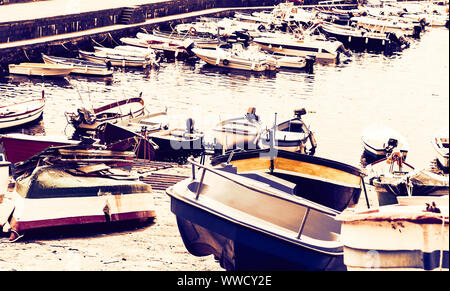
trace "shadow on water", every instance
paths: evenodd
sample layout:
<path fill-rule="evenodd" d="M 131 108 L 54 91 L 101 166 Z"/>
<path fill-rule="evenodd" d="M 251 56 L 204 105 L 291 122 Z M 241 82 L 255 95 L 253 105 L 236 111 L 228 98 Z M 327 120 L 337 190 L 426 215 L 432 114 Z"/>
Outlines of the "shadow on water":
<path fill-rule="evenodd" d="M 70 86 L 70 77 L 60 78 L 50 78 L 44 77 L 46 78 L 35 76 L 10 75 L 5 75 L 7 76 L 0 77 L 0 83 L 7 83 L 21 85 L 29 83 L 29 84 L 38 85 L 44 84 L 45 85 L 49 85 L 56 86 L 64 88 Z"/>
<path fill-rule="evenodd" d="M 264 79 L 273 79 L 276 77 L 277 71 L 270 71 L 258 72 L 242 70 L 238 69 L 228 68 L 217 67 L 209 64 L 200 64 L 199 73 L 208 75 L 209 74 L 219 75 L 234 76 L 240 76 L 249 79 L 253 77 Z"/>

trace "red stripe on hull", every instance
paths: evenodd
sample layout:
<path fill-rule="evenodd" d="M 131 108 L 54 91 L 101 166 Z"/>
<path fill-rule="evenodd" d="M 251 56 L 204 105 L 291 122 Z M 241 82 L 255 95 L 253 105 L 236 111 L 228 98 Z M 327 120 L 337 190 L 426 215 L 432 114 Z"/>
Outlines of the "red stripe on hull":
<path fill-rule="evenodd" d="M 108 222 L 105 215 L 95 215 L 91 216 L 69 217 L 50 219 L 30 221 L 16 221 L 13 216 L 10 223 L 12 229 L 18 233 L 25 230 L 53 227 L 59 226 L 80 225 L 94 223 L 104 223 Z M 145 211 L 141 211 L 125 213 L 112 214 L 110 217 L 110 222 L 131 220 L 140 219 L 144 219 L 156 217 L 155 211 L 149 210 Z"/>

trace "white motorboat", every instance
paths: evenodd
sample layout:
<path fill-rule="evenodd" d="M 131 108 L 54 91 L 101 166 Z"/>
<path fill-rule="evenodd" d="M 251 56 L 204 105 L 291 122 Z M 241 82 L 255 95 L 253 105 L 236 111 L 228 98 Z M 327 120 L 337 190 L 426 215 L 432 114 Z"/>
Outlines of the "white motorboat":
<path fill-rule="evenodd" d="M 253 42 L 265 50 L 273 53 L 292 56 L 298 56 L 303 57 L 310 56 L 314 56 L 318 62 L 336 62 L 339 58 L 340 53 L 347 53 L 347 51 L 342 43 L 338 41 L 327 40 L 309 36 L 301 38 L 297 38 L 293 35 L 285 34 L 274 34 L 263 37 L 253 38 Z"/>
<path fill-rule="evenodd" d="M 273 60 L 269 60 L 267 57 L 260 54 L 256 54 L 246 51 L 241 43 L 234 43 L 231 50 L 227 50 L 222 47 L 217 47 L 215 50 L 195 48 L 191 50 L 201 59 L 210 65 L 227 68 L 251 71 L 259 72 L 266 71 L 273 71 L 277 69 L 276 65 Z"/>
<path fill-rule="evenodd" d="M 373 125 L 368 127 L 363 131 L 362 136 L 362 142 L 365 152 L 370 158 L 375 159 L 380 159 L 385 158 L 392 153 L 394 149 L 401 152 L 403 161 L 405 160 L 409 149 L 408 141 L 404 137 L 394 130 L 386 126 L 378 125 Z"/>

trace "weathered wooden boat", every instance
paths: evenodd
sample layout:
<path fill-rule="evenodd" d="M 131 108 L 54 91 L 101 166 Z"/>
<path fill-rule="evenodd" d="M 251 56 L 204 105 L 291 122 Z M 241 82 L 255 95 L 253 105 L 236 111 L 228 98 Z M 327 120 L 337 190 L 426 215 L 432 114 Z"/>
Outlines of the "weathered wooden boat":
<path fill-rule="evenodd" d="M 401 152 L 404 161 L 406 159 L 409 148 L 407 140 L 397 132 L 391 128 L 385 126 L 377 125 L 372 125 L 366 128 L 365 128 L 362 134 L 362 142 L 364 150 L 364 154 L 369 158 L 375 160 L 381 159 L 385 158 L 392 153 L 394 149 Z"/>
<path fill-rule="evenodd" d="M 9 74 L 15 74 L 31 76 L 52 77 L 65 77 L 73 71 L 73 67 L 66 65 L 57 64 L 35 63 L 23 63 L 19 64 L 9 64 Z"/>
<path fill-rule="evenodd" d="M 145 115 L 145 104 L 141 93 L 139 97 L 130 98 L 121 100 L 89 110 L 83 107 L 79 109 L 76 113 L 72 112 L 66 112 L 65 114 L 69 123 L 77 130 L 80 132 L 91 131 L 95 130 L 98 126 L 105 122 L 116 123 L 125 119 L 129 119 Z"/>
<path fill-rule="evenodd" d="M 274 146 L 278 149 L 297 152 L 304 154 L 314 155 L 317 144 L 313 133 L 302 119 L 302 115 L 306 114 L 306 110 L 302 108 L 294 111 L 294 118 L 280 123 L 275 127 L 273 132 L 274 138 Z M 266 130 L 261 136 L 261 143 L 262 147 L 270 147 L 271 137 L 269 130 Z"/>
<path fill-rule="evenodd" d="M 139 181 L 137 177 L 130 176 L 128 172 L 109 166 L 122 160 L 127 161 L 126 157 L 134 157 L 133 153 L 128 154 L 124 152 L 113 154 L 119 158 L 112 159 L 110 151 L 84 151 L 83 155 L 79 150 L 60 149 L 56 150 L 62 157 L 49 156 L 50 152 L 45 152 L 41 155 L 52 159 L 52 164 L 46 162 L 44 158 L 33 161 L 34 167 L 27 166 L 28 170 L 16 178 L 16 185 L 14 191 L 6 194 L 13 206 L 9 215 L 7 221 L 0 221 L 4 231 L 10 232 L 10 239 L 15 240 L 28 231 L 63 226 L 108 223 L 133 220 L 144 221 L 154 217 L 152 190 L 150 186 Z M 87 158 L 79 158 L 85 154 Z M 74 157 L 68 159 L 69 154 Z"/>
<path fill-rule="evenodd" d="M 6 160 L 14 164 L 16 163 L 25 161 L 42 151 L 50 147 L 56 147 L 70 145 L 75 145 L 80 144 L 81 141 L 73 140 L 68 139 L 66 136 L 36 136 L 24 134 L 16 133 L 0 135 L 0 143 L 2 147 L 3 153 L 5 154 Z"/>
<path fill-rule="evenodd" d="M 74 67 L 70 74 L 96 75 L 94 76 L 111 76 L 114 71 L 105 64 L 101 64 L 80 59 L 72 58 L 68 58 L 52 56 L 48 56 L 42 53 L 42 58 L 46 64 L 58 64 L 65 65 Z"/>
<path fill-rule="evenodd" d="M 369 184 L 373 185 L 377 193 L 379 205 L 398 204 L 398 197 L 403 196 L 438 196 L 449 195 L 449 176 L 437 174 L 425 169 L 416 169 L 408 163 L 404 162 L 401 153 L 395 152 L 388 157 L 379 161 L 370 164 L 367 168 Z"/>
<path fill-rule="evenodd" d="M 79 51 L 79 56 L 84 59 L 97 63 L 102 64 L 108 64 L 112 66 L 127 67 L 140 67 L 145 68 L 152 65 L 152 59 L 143 58 L 137 57 L 126 56 L 116 55 L 108 55 L 104 53 L 98 52 L 99 53 L 82 51 Z"/>
<path fill-rule="evenodd" d="M 442 167 L 448 171 L 449 167 L 449 132 L 448 127 L 446 130 L 442 130 L 435 135 L 432 139 L 431 142 L 433 148 L 435 152 L 435 155 L 438 161 Z"/>
<path fill-rule="evenodd" d="M 35 121 L 42 116 L 45 105 L 44 91 L 42 91 L 42 98 L 38 99 L 34 99 L 20 102 L 0 107 L 0 130 L 6 130 L 27 124 Z"/>
<path fill-rule="evenodd" d="M 206 166 L 189 159 L 194 169 L 199 168 L 191 180 L 187 179 L 167 189 L 167 193 L 171 198 L 171 210 L 177 217 L 178 227 L 186 248 L 192 254 L 198 256 L 214 255 L 226 270 L 343 270 L 343 260 L 342 245 L 339 240 L 340 224 L 334 219 L 341 209 L 353 205 L 359 196 L 361 179 L 359 170 L 337 162 L 280 150 L 276 156 L 270 154 L 270 149 L 229 154 L 212 159 L 211 165 Z M 335 209 L 320 204 L 322 201 Z M 307 198 L 300 197 L 307 193 Z"/>
<path fill-rule="evenodd" d="M 256 54 L 246 53 L 241 44 L 236 43 L 231 50 L 227 50 L 222 47 L 218 47 L 214 50 L 208 49 L 204 49 L 196 48 L 192 49 L 193 53 L 202 60 L 211 65 L 219 67 L 242 70 L 258 72 L 269 71 L 274 71 L 277 69 L 276 64 L 272 61 L 268 60 L 266 56 L 261 57 Z"/>
<path fill-rule="evenodd" d="M 325 40 L 318 38 L 311 38 L 307 37 L 302 39 L 293 37 L 294 36 L 289 37 L 285 35 L 281 36 L 274 33 L 273 37 L 268 36 L 264 37 L 258 37 L 253 39 L 253 42 L 265 50 L 274 53 L 292 56 L 298 56 L 303 57 L 310 56 L 314 56 L 318 62 L 337 62 L 341 53 L 349 54 L 349 53 L 340 41 Z"/>
<path fill-rule="evenodd" d="M 448 197 L 406 197 L 399 204 L 382 206 L 378 208 L 360 211 L 349 208 L 336 218 L 342 222 L 340 238 L 344 246 L 344 262 L 348 270 L 449 270 L 449 202 Z"/>
<path fill-rule="evenodd" d="M 349 26 L 326 23 L 322 23 L 320 27 L 323 32 L 330 38 L 334 38 L 343 43 L 346 48 L 358 50 L 381 51 L 399 51 L 409 46 L 409 42 L 402 36 L 398 37 L 395 33 L 384 33 L 372 32 L 368 29 Z"/>

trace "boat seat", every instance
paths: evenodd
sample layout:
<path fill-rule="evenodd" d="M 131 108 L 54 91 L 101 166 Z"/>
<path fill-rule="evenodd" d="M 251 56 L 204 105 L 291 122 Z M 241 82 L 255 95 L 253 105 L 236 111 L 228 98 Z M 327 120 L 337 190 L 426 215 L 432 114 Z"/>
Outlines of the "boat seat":
<path fill-rule="evenodd" d="M 266 184 L 271 187 L 286 193 L 294 195 L 296 193 L 296 189 L 297 185 L 296 184 L 277 177 L 270 174 L 264 171 L 260 171 L 262 172 L 254 173 L 246 173 L 238 174 L 241 176 L 256 180 L 265 184 Z"/>

